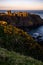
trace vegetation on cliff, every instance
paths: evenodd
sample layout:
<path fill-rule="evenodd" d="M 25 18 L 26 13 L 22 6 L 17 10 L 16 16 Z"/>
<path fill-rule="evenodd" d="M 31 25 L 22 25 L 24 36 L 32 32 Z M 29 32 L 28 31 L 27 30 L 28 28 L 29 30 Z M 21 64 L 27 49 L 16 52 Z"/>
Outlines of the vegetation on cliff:
<path fill-rule="evenodd" d="M 34 57 L 35 58 L 43 61 L 43 50 L 41 49 L 43 49 L 31 36 L 22 30 L 17 28 L 14 26 L 10 24 L 9 25 L 6 23 L 3 24 L 1 21 L 0 26 L 0 47 L 3 48 L 8 49 L 6 50 L 18 52 L 21 54 L 22 54 Z"/>

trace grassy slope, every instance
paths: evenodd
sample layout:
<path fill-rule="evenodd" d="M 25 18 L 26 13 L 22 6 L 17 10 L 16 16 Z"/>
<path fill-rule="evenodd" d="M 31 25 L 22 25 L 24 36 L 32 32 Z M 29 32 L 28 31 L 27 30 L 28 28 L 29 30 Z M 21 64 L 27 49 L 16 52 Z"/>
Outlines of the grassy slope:
<path fill-rule="evenodd" d="M 29 55 L 33 57 L 41 60 L 43 59 L 42 56 L 43 56 L 43 52 L 41 46 L 38 43 L 36 43 L 36 41 L 34 41 L 34 39 L 28 34 L 22 30 L 17 28 L 11 25 L 0 25 L 0 47 L 3 48 L 10 50 L 10 51 L 15 51 L 25 55 Z M 11 54 L 13 54 L 12 52 Z M 21 60 L 24 61 L 21 59 Z M 7 52 L 7 51 L 6 51 Z M 1 52 L 0 52 L 1 53 Z M 6 54 L 6 53 L 5 53 Z M 16 54 L 15 54 L 16 55 Z M 3 55 L 2 55 L 3 56 Z M 12 57 L 13 58 L 13 57 Z M 12 61 L 13 62 L 13 61 Z M 8 63 L 8 62 L 7 62 Z M 8 64 L 7 65 L 8 65 Z M 22 64 L 23 65 L 23 64 Z M 25 65 L 25 64 L 24 64 Z"/>
<path fill-rule="evenodd" d="M 13 52 L 10 52 L 3 48 L 0 48 L 0 65 L 43 65 L 43 63 L 40 61 L 34 59 L 30 57 L 21 55 L 12 51 Z"/>

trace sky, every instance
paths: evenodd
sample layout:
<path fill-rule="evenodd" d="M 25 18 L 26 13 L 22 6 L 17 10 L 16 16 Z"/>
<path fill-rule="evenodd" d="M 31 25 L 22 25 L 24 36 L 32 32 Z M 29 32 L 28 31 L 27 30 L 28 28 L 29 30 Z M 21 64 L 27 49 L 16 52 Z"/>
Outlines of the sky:
<path fill-rule="evenodd" d="M 0 10 L 43 10 L 43 0 L 0 0 Z"/>

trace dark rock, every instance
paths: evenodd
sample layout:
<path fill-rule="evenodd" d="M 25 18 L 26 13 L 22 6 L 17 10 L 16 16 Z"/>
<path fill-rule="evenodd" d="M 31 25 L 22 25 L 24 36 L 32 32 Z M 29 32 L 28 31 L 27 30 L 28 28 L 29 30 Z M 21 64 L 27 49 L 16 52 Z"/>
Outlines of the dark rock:
<path fill-rule="evenodd" d="M 21 16 L 22 17 L 15 15 L 17 16 L 11 15 L 13 16 L 5 15 L 0 15 L 0 21 L 3 20 L 3 21 L 7 21 L 8 23 L 9 25 L 9 23 L 14 25 L 18 27 L 27 27 L 25 28 L 29 27 L 29 28 L 33 27 L 33 28 L 43 24 L 43 19 L 40 19 L 42 18 L 38 15 L 32 14 L 27 14 L 29 15 L 25 17 Z"/>

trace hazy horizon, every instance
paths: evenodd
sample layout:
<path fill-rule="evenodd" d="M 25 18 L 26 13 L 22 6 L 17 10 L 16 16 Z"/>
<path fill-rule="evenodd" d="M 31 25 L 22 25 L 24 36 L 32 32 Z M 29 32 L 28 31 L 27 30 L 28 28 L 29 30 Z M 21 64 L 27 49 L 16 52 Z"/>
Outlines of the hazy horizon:
<path fill-rule="evenodd" d="M 3 10 L 11 10 L 11 9 L 0 9 Z M 16 10 L 20 11 L 20 9 L 13 9 L 12 10 Z M 31 10 L 28 11 L 38 11 L 38 10 L 33 10 L 35 9 Z M 43 11 L 43 10 L 39 10 L 40 11 Z M 24 10 L 27 11 L 29 10 Z M 21 11 L 23 11 L 22 9 Z"/>
<path fill-rule="evenodd" d="M 0 0 L 0 10 L 43 10 L 43 0 Z"/>

